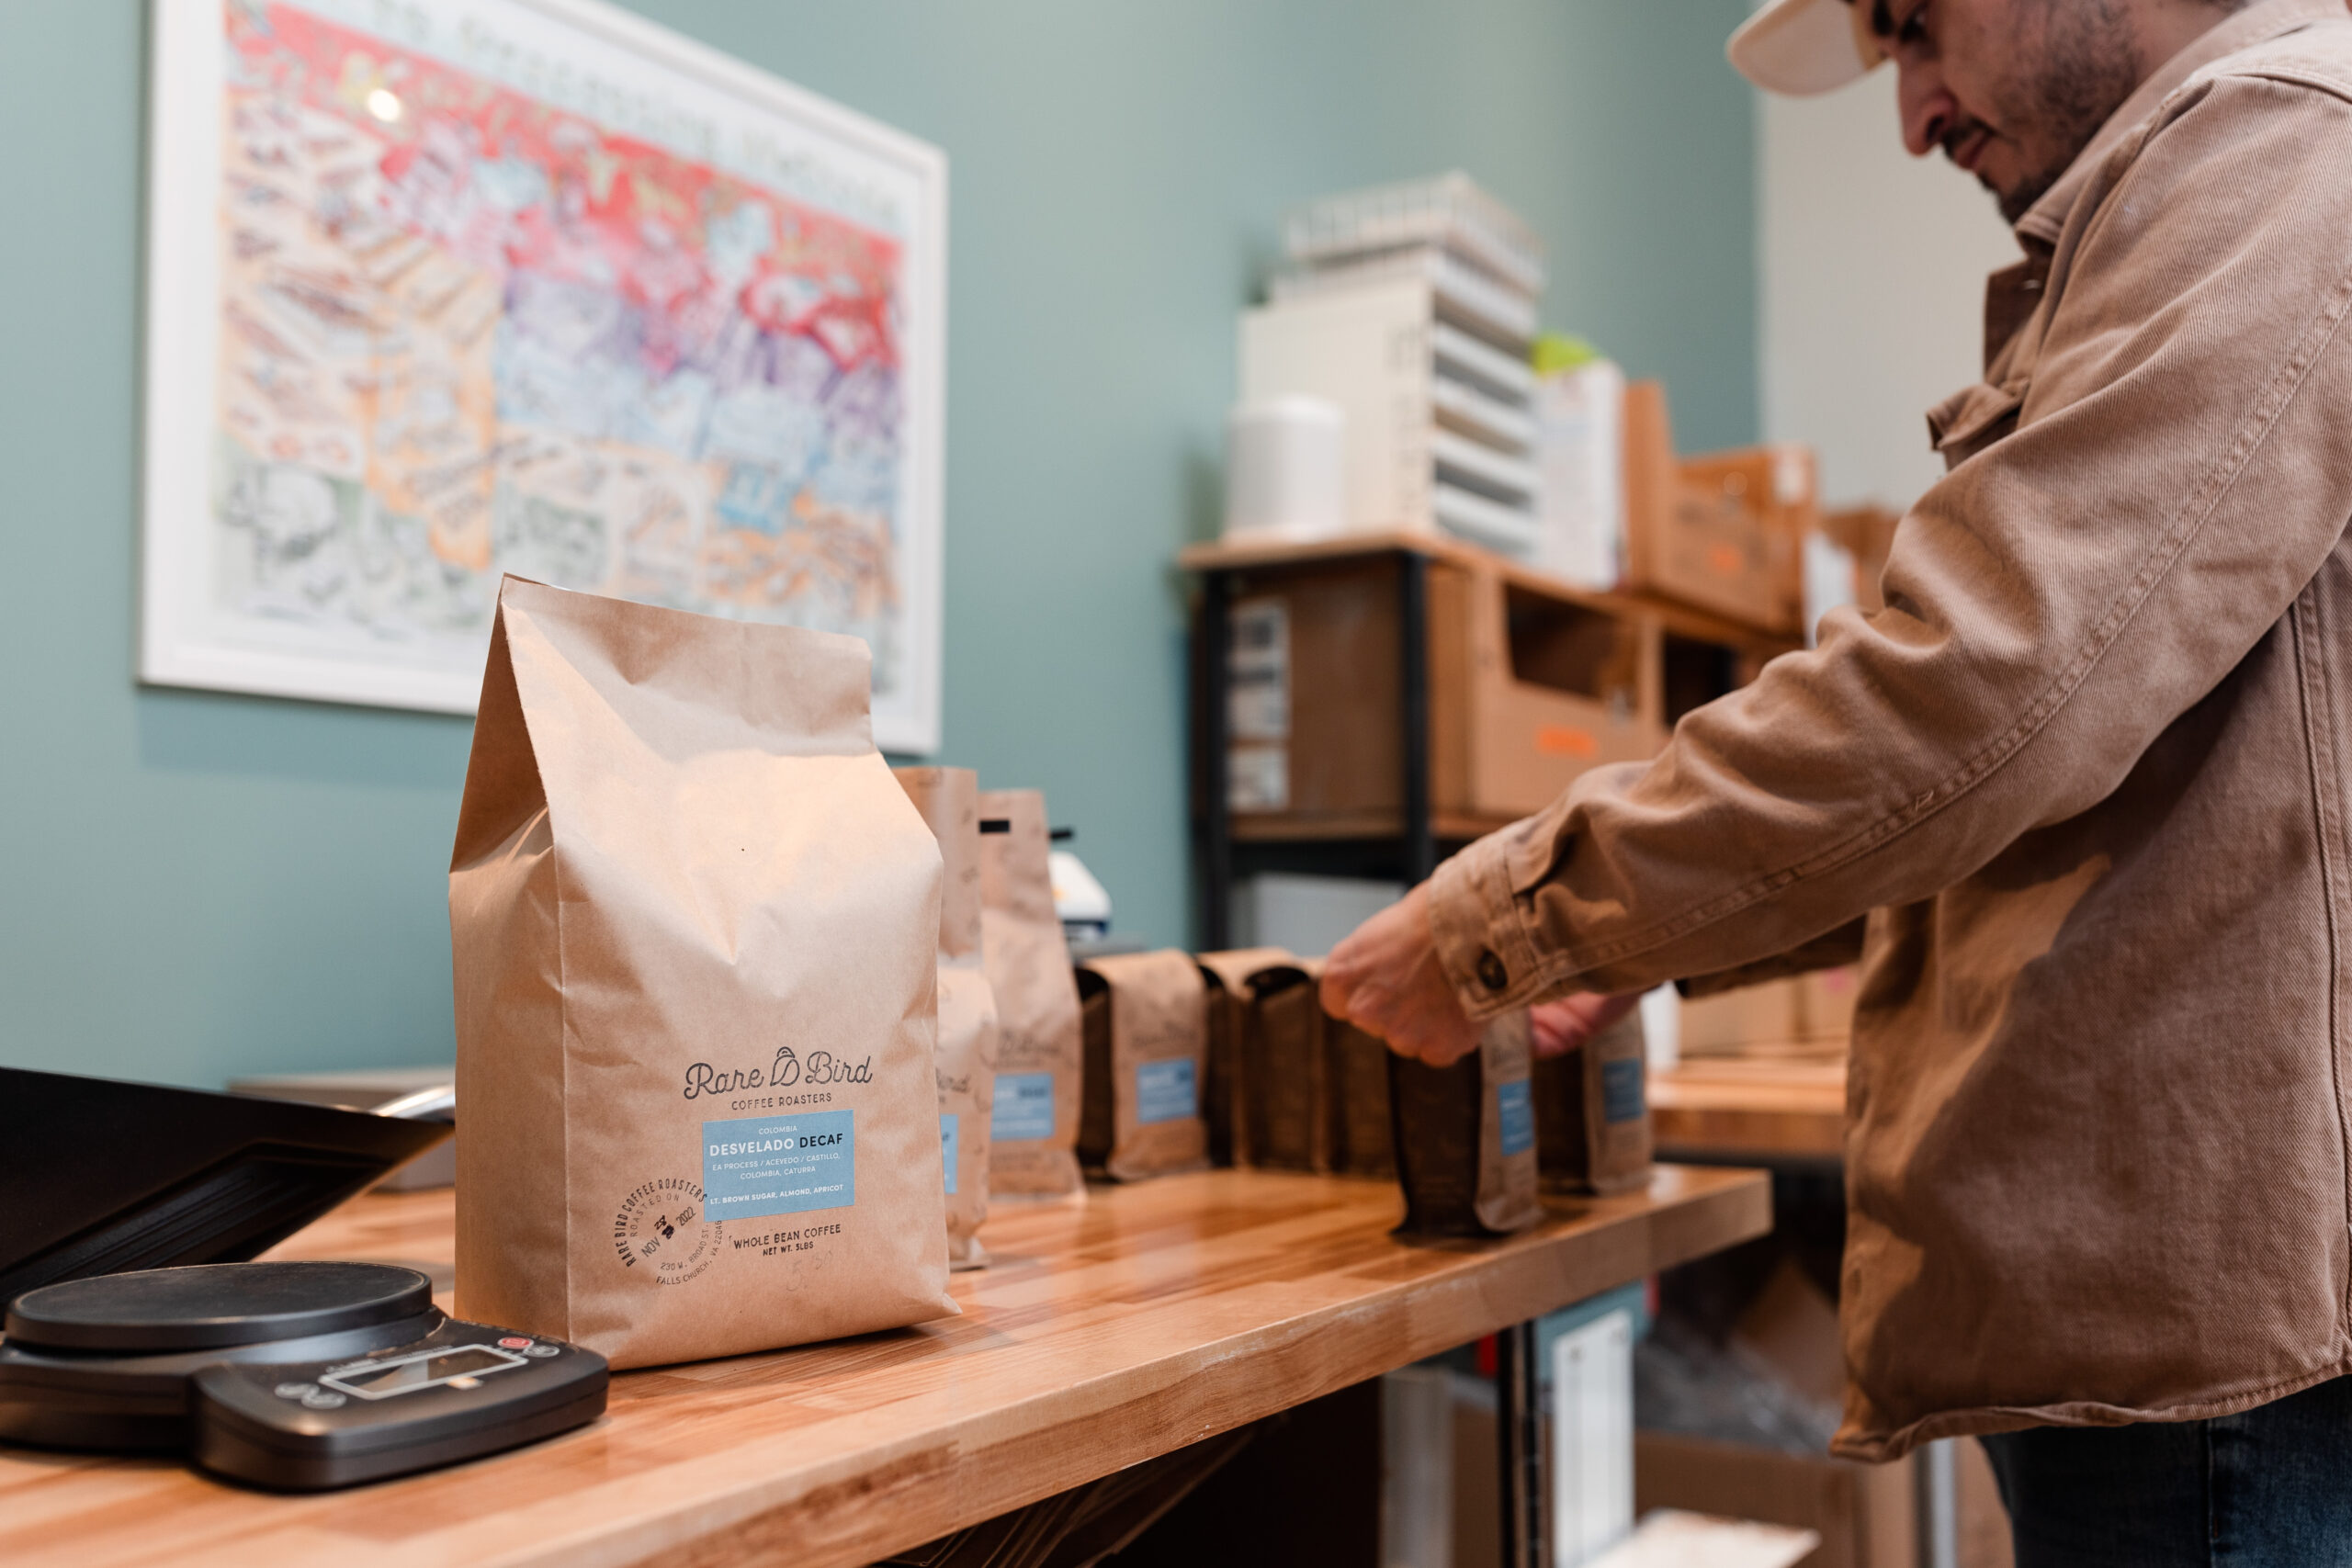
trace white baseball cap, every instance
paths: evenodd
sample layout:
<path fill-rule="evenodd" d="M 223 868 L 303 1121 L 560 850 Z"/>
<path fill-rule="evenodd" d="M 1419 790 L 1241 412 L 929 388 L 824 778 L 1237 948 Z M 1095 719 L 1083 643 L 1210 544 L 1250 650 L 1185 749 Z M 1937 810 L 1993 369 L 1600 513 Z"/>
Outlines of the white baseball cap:
<path fill-rule="evenodd" d="M 1770 0 L 1733 34 L 1725 51 L 1733 65 L 1753 84 L 1769 91 L 1793 96 L 1811 96 L 1828 92 L 1860 78 L 1886 57 L 1870 24 L 1870 0 Z"/>

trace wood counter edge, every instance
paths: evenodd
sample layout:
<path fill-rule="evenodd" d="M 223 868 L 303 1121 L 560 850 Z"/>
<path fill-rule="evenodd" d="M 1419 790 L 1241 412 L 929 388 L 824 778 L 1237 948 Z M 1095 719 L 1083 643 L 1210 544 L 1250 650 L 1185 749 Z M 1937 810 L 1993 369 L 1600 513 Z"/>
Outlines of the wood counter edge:
<path fill-rule="evenodd" d="M 628 1548 L 608 1534 L 594 1543 L 560 1543 L 509 1560 L 518 1568 L 578 1564 L 604 1567 L 715 1568 L 718 1562 L 790 1561 L 798 1568 L 853 1568 L 1323 1395 L 1770 1231 L 1770 1181 L 1763 1172 L 1660 1166 L 1659 1173 L 1679 1181 L 1699 1177 L 1710 1190 L 1676 1196 L 1589 1229 L 1502 1239 L 1489 1267 L 1435 1280 L 1406 1281 L 1357 1303 L 1312 1310 L 1133 1369 L 1092 1378 L 778 1482 L 757 1483 L 695 1509 L 711 1522 L 689 1540 L 664 1539 L 666 1520 L 646 1520 Z M 950 1507 L 937 1482 L 956 1474 Z M 877 1509 L 891 1518 L 886 1534 L 873 1528 Z"/>

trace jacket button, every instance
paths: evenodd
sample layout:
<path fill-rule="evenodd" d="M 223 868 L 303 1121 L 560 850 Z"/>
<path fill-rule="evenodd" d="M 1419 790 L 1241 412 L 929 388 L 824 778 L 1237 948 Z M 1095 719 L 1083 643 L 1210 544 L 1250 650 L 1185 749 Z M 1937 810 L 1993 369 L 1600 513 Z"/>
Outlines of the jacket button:
<path fill-rule="evenodd" d="M 1476 965 L 1476 972 L 1480 980 L 1489 990 L 1500 991 L 1506 988 L 1509 983 L 1508 972 L 1502 961 L 1489 949 L 1481 952 Z"/>

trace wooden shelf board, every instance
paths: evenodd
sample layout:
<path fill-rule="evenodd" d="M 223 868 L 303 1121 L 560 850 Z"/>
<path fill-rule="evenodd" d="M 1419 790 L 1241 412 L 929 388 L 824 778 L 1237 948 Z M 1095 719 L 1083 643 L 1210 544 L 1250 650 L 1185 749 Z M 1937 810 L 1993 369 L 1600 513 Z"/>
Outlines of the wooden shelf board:
<path fill-rule="evenodd" d="M 1320 816 L 1238 815 L 1232 818 L 1231 835 L 1236 843 L 1270 844 L 1291 842 L 1307 843 L 1400 839 L 1404 831 L 1401 815 L 1392 812 L 1362 812 Z M 1517 818 L 1507 816 L 1440 812 L 1432 817 L 1433 832 L 1438 840 L 1468 842 L 1509 825 Z"/>
<path fill-rule="evenodd" d="M 1686 1057 L 1677 1067 L 1651 1076 L 1648 1086 L 1656 1142 L 1662 1151 L 1691 1157 L 1843 1157 L 1845 1130 L 1846 1073 L 1844 1059 L 1793 1053 L 1740 1057 Z"/>
<path fill-rule="evenodd" d="M 273 1496 L 213 1482 L 176 1462 L 0 1450 L 0 1562 L 83 1568 L 263 1568 L 332 1562 L 368 1568 L 788 1562 L 797 1568 L 857 1565 L 1766 1231 L 1770 1189 L 1759 1172 L 1660 1167 L 1645 1192 L 1551 1206 L 1538 1228 L 1497 1242 L 1409 1246 L 1388 1235 L 1402 1209 L 1392 1183 L 1222 1170 L 1093 1192 L 1087 1203 L 1001 1208 L 982 1233 L 994 1266 L 953 1278 L 964 1315 L 899 1331 L 787 1351 L 619 1374 L 607 1417 L 576 1434 L 458 1468 L 320 1497 Z M 447 1190 L 356 1199 L 273 1254 L 410 1262 L 447 1279 L 454 1245 Z"/>
<path fill-rule="evenodd" d="M 1769 656 L 1803 648 L 1802 637 L 1760 630 L 1701 609 L 1648 593 L 1594 592 L 1507 557 L 1443 535 L 1397 531 L 1356 534 L 1309 541 L 1261 540 L 1215 541 L 1188 546 L 1177 555 L 1181 569 L 1196 572 L 1257 568 L 1278 569 L 1407 551 L 1459 566 L 1497 570 L 1505 580 L 1546 594 L 1603 609 L 1642 611 L 1657 615 L 1669 633 L 1700 640 L 1729 644 Z"/>

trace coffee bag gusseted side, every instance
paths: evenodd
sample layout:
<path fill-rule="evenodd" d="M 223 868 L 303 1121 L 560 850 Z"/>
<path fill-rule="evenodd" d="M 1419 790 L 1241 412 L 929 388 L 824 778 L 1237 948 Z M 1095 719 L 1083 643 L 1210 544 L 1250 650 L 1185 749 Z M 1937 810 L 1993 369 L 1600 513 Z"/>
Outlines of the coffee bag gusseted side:
<path fill-rule="evenodd" d="M 1079 964 L 1073 972 L 1080 1000 L 1080 1111 L 1076 1153 L 1082 1169 L 1091 1173 L 1102 1173 L 1118 1141 L 1111 982 L 1091 965 Z"/>
<path fill-rule="evenodd" d="M 1645 1095 L 1645 1040 L 1639 1012 L 1631 1012 L 1575 1051 L 1536 1061 L 1534 1070 L 1540 1178 L 1544 1190 L 1602 1195 L 1636 1190 L 1647 1182 L 1652 1163 L 1652 1127 Z"/>
<path fill-rule="evenodd" d="M 989 1163 L 990 1197 L 1042 1198 L 1083 1194 L 1083 1179 L 1075 1152 L 1081 1108 L 1080 1009 L 1067 940 L 1055 909 L 1048 861 L 1050 840 L 1044 796 L 1035 790 L 983 791 L 980 801 L 983 960 L 998 1012 L 1000 1037 Z"/>
<path fill-rule="evenodd" d="M 736 1354 L 901 1325 L 949 1314 L 933 1069 L 940 852 L 870 741 L 865 645 L 850 637 L 695 615 L 508 580 L 502 588 L 449 881 L 459 1079 L 470 1122 L 458 1193 L 458 1305 L 480 1319 L 572 1338 L 626 1367 Z"/>
<path fill-rule="evenodd" d="M 1262 1168 L 1318 1173 L 1331 1170 L 1332 1131 L 1329 1115 L 1328 1076 L 1317 983 L 1319 965 L 1294 962 L 1261 969 L 1250 981 L 1250 1006 L 1242 1042 L 1242 1073 L 1250 1087 L 1249 1127 L 1253 1145 L 1253 1164 Z"/>
<path fill-rule="evenodd" d="M 1253 1092 L 1244 1071 L 1243 1059 L 1254 1003 L 1250 982 L 1261 974 L 1274 967 L 1300 967 L 1301 961 L 1283 948 L 1261 947 L 1198 954 L 1195 959 L 1204 977 L 1207 1053 L 1203 1090 L 1203 1109 L 1212 1164 L 1248 1167 L 1257 1162 L 1250 1134 Z"/>
<path fill-rule="evenodd" d="M 1333 1145 L 1332 1168 L 1338 1174 L 1384 1179 L 1396 1176 L 1388 1059 L 1391 1053 L 1385 1042 L 1352 1024 L 1325 1014 L 1323 1026 Z"/>
<path fill-rule="evenodd" d="M 1487 1027 L 1478 1048 L 1444 1069 L 1392 1055 L 1389 1066 L 1396 1168 L 1408 1207 L 1400 1234 L 1436 1236 L 1508 1234 L 1540 1219 L 1530 1032 L 1524 1012 L 1498 1017 Z"/>
<path fill-rule="evenodd" d="M 572 1337 L 568 1226 L 565 1014 L 556 860 L 549 810 L 514 677 L 503 604 L 493 621 L 453 852 L 448 891 L 453 946 L 453 998 L 458 1037 L 456 1084 L 486 1133 L 459 1144 L 458 1156 L 456 1256 L 460 1309 L 480 1320 Z M 478 1195 L 497 1194 L 496 1202 L 469 1202 Z"/>
<path fill-rule="evenodd" d="M 978 775 L 967 769 L 925 767 L 895 769 L 895 775 L 931 828 L 941 848 L 944 871 L 938 962 L 939 1031 L 935 1066 L 946 1199 L 946 1231 L 950 1268 L 959 1269 L 985 1267 L 988 1258 L 976 1235 L 987 1213 L 990 1122 L 1000 1032 L 993 996 L 982 963 Z"/>
<path fill-rule="evenodd" d="M 1300 961 L 1318 995 L 1320 1145 L 1324 1162 L 1317 1168 L 1337 1174 L 1388 1179 L 1396 1177 L 1388 1048 L 1383 1041 L 1343 1020 L 1319 1012 L 1319 990 L 1325 961 L 1313 959 Z"/>
<path fill-rule="evenodd" d="M 1206 1054 L 1204 985 L 1192 956 L 1174 949 L 1151 953 L 1096 958 L 1080 966 L 1080 984 L 1090 1010 L 1108 1026 L 1088 1031 L 1108 1038 L 1088 1051 L 1087 1130 L 1081 1136 L 1081 1149 L 1114 1180 L 1132 1181 L 1202 1168 L 1207 1165 L 1207 1131 L 1200 1111 L 1200 1088 Z"/>

